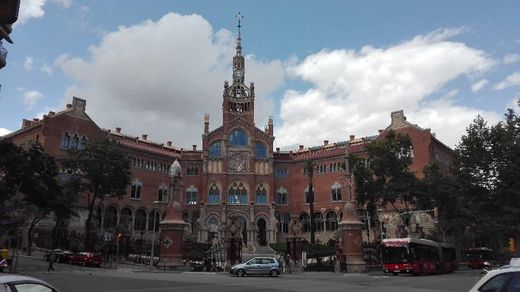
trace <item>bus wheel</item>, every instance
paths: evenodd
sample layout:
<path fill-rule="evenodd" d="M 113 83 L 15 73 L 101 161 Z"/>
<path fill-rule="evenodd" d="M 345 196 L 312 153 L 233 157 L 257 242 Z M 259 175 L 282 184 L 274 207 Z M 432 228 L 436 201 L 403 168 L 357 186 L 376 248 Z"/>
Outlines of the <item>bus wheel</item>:
<path fill-rule="evenodd" d="M 393 272 L 392 271 L 392 275 L 397 276 L 398 274 L 399 273 Z"/>

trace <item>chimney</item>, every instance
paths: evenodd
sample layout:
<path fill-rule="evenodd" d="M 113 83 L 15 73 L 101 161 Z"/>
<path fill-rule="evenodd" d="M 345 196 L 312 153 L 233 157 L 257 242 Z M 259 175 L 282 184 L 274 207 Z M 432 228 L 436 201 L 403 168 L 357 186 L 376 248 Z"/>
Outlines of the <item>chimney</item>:
<path fill-rule="evenodd" d="M 172 141 L 167 141 L 167 145 L 168 147 L 172 147 Z"/>
<path fill-rule="evenodd" d="M 33 122 L 38 122 L 39 120 L 39 118 L 33 118 Z"/>
<path fill-rule="evenodd" d="M 329 144 L 329 140 L 324 140 L 323 144 L 324 142 L 324 146 L 327 146 Z"/>
<path fill-rule="evenodd" d="M 116 127 L 116 133 L 120 134 L 121 132 L 121 128 L 120 127 Z"/>
<path fill-rule="evenodd" d="M 204 132 L 205 134 L 209 133 L 209 114 L 207 113 L 205 114 L 204 115 Z"/>
<path fill-rule="evenodd" d="M 142 140 L 143 140 L 147 141 L 147 134 L 142 134 Z"/>
<path fill-rule="evenodd" d="M 378 132 L 380 135 L 384 130 L 383 129 L 379 129 Z"/>
<path fill-rule="evenodd" d="M 276 152 L 280 152 L 280 147 L 276 147 Z"/>
<path fill-rule="evenodd" d="M 48 114 L 48 116 L 52 116 L 56 114 L 55 113 L 54 111 L 49 111 Z"/>
<path fill-rule="evenodd" d="M 304 145 L 299 145 L 299 149 L 300 151 L 304 149 Z"/>
<path fill-rule="evenodd" d="M 194 144 L 192 146 L 193 151 L 196 151 L 197 150 L 197 146 L 198 145 Z"/>
<path fill-rule="evenodd" d="M 273 134 L 273 118 L 271 115 L 268 120 L 268 128 L 267 135 L 268 133 L 271 137 Z"/>
<path fill-rule="evenodd" d="M 25 119 L 23 119 L 22 122 L 22 129 L 28 127 L 32 125 L 32 121 Z"/>
<path fill-rule="evenodd" d="M 350 138 L 349 140 L 352 141 L 355 139 L 355 135 L 350 135 L 349 139 Z"/>

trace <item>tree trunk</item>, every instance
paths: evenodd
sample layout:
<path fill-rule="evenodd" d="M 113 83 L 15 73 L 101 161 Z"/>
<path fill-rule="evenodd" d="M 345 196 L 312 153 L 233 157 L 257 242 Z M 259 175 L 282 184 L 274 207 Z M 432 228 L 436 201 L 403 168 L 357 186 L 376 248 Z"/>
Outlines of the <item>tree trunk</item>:
<path fill-rule="evenodd" d="M 91 231 L 91 223 L 93 215 L 94 205 L 96 198 L 96 194 L 95 196 L 94 194 L 89 203 L 88 211 L 88 215 L 87 219 L 85 223 L 85 241 L 84 245 L 87 251 L 93 251 L 93 243 Z"/>
<path fill-rule="evenodd" d="M 35 226 L 41 219 L 44 216 L 38 215 L 34 217 L 30 224 L 28 231 L 28 244 L 27 255 L 30 256 L 31 256 L 32 252 L 32 248 L 33 238 L 32 233 Z"/>

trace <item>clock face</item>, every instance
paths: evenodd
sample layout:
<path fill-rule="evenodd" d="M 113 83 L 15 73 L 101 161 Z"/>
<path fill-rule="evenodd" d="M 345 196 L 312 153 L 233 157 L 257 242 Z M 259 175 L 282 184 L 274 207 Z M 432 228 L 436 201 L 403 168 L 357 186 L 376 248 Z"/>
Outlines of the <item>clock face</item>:
<path fill-rule="evenodd" d="M 243 71 L 239 69 L 238 68 L 235 72 L 236 79 L 237 78 L 241 78 L 243 75 Z"/>

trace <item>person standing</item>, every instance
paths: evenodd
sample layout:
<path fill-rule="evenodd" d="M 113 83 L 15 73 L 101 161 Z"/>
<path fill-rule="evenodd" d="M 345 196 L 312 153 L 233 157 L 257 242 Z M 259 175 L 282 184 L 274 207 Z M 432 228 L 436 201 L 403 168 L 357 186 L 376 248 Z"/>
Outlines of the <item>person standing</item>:
<path fill-rule="evenodd" d="M 284 260 L 285 261 L 286 273 L 291 274 L 291 258 L 289 253 L 287 253 Z"/>
<path fill-rule="evenodd" d="M 52 270 L 53 271 L 55 271 L 54 267 L 55 255 L 53 251 L 48 257 L 47 259 L 48 261 L 48 269 L 47 273 L 48 273 Z"/>

